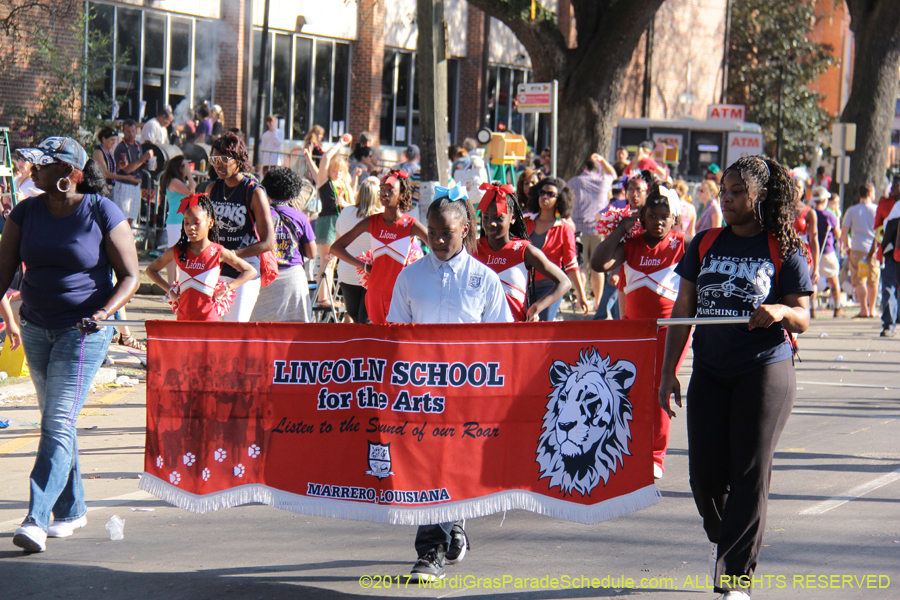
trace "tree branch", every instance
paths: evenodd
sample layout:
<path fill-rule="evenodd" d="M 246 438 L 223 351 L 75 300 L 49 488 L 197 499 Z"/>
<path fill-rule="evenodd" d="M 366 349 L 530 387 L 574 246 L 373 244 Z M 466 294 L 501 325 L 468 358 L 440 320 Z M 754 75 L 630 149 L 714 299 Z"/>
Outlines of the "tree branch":
<path fill-rule="evenodd" d="M 488 15 L 498 19 L 510 28 L 529 53 L 536 80 L 546 80 L 554 74 L 563 72 L 566 66 L 567 48 L 565 39 L 558 27 L 555 15 L 539 4 L 534 21 L 530 17 L 531 0 L 469 0 L 469 4 L 478 8 Z"/>

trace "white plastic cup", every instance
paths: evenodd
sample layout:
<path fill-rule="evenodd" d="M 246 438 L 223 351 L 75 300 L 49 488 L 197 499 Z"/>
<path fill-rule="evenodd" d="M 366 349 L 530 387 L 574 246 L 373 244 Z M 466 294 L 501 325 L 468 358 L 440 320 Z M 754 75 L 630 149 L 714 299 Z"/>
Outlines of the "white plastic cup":
<path fill-rule="evenodd" d="M 111 541 L 119 541 L 124 539 L 124 522 L 118 515 L 113 515 L 107 523 L 105 527 L 109 532 Z"/>

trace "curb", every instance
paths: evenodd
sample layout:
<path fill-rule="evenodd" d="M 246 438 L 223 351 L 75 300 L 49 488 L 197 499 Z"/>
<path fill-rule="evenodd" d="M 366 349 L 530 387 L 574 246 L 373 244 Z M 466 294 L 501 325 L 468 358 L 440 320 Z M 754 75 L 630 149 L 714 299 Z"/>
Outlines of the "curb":
<path fill-rule="evenodd" d="M 4 399 L 12 399 L 35 395 L 36 393 L 33 382 L 28 381 L 0 388 L 0 396 Z M 100 368 L 91 385 L 102 385 L 114 382 L 118 375 L 117 370 L 110 368 Z"/>

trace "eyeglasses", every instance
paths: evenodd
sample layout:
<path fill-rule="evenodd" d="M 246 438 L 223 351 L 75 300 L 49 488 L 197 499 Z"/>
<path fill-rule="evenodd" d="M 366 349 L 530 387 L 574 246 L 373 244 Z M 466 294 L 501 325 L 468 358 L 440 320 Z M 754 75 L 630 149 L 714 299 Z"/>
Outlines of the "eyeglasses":
<path fill-rule="evenodd" d="M 233 160 L 233 157 L 229 156 L 209 156 L 209 163 L 212 165 L 224 165 Z"/>
<path fill-rule="evenodd" d="M 558 198 L 558 193 L 549 191 L 547 190 L 541 190 L 540 194 L 538 194 L 542 197 L 545 197 Z"/>

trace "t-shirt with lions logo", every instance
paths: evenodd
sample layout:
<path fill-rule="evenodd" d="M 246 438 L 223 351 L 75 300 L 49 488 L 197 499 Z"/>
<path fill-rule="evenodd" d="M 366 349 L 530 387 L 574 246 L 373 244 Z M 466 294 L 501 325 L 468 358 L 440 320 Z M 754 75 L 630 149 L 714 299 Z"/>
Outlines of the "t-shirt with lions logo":
<path fill-rule="evenodd" d="M 761 304 L 778 304 L 784 296 L 791 294 L 811 294 L 813 289 L 805 256 L 795 251 L 785 257 L 776 281 L 775 267 L 769 252 L 768 233 L 764 231 L 749 237 L 736 236 L 730 227 L 725 227 L 718 236 L 700 261 L 699 244 L 708 231 L 701 232 L 692 241 L 675 272 L 697 286 L 697 317 L 749 317 Z M 767 328 L 750 330 L 746 324 L 697 326 L 694 331 L 692 346 L 695 364 L 706 370 L 723 375 L 740 375 L 765 365 L 788 359 L 793 353 L 780 323 Z"/>
<path fill-rule="evenodd" d="M 228 188 L 222 180 L 217 180 L 209 189 L 209 197 L 214 207 L 216 220 L 219 232 L 219 242 L 224 248 L 234 251 L 258 242 L 250 207 L 253 195 L 259 184 L 249 177 L 245 175 L 235 188 Z M 234 279 L 239 276 L 239 272 L 228 264 L 222 264 L 222 276 Z M 260 273 L 260 260 L 259 256 L 243 258 Z"/>

